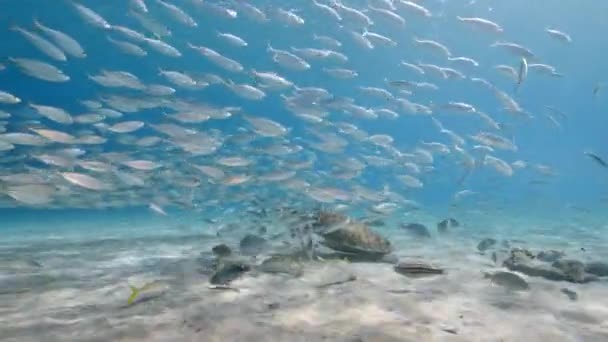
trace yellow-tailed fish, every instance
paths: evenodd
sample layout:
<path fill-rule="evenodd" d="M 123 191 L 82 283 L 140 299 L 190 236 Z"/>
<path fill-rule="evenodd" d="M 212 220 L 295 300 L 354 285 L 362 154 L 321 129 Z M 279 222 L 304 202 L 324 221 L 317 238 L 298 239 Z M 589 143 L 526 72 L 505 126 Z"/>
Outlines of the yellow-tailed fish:
<path fill-rule="evenodd" d="M 131 294 L 127 301 L 128 305 L 130 305 L 134 303 L 138 298 L 141 294 L 156 288 L 159 284 L 158 280 L 152 282 L 146 283 L 146 284 L 139 288 L 135 287 L 136 286 L 129 285 L 129 286 L 131 290 Z"/>

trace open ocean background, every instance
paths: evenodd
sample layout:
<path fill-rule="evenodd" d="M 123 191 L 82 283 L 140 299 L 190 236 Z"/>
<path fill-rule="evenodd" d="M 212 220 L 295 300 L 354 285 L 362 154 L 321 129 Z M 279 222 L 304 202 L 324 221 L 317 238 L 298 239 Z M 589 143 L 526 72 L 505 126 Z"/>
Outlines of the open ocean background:
<path fill-rule="evenodd" d="M 437 39 L 452 48 L 454 55 L 474 56 L 483 65 L 470 76 L 484 77 L 505 89 L 512 88 L 506 79 L 490 68 L 501 63 L 516 65 L 517 61 L 498 49 L 488 49 L 494 38 L 482 32 L 475 34 L 452 18 L 458 15 L 490 17 L 505 28 L 504 38 L 531 47 L 540 59 L 558 67 L 564 78 L 530 76 L 516 97 L 523 107 L 534 115 L 549 104 L 570 115 L 559 132 L 543 117 L 536 115 L 537 120 L 521 120 L 511 130 L 520 149 L 516 154 L 503 156 L 547 164 L 559 173 L 550 183 L 535 187 L 529 184 L 533 171 L 523 171 L 508 179 L 494 177 L 491 170 L 482 171 L 470 180 L 470 188 L 489 195 L 509 208 L 524 208 L 539 201 L 557 204 L 573 203 L 596 208 L 608 184 L 606 172 L 587 160 L 582 151 L 591 150 L 600 155 L 608 154 L 606 135 L 608 120 L 606 95 L 593 102 L 591 92 L 594 84 L 605 80 L 608 53 L 601 35 L 608 27 L 604 17 L 608 4 L 596 1 L 545 3 L 481 1 L 472 4 L 468 1 L 428 1 L 427 8 L 446 17 L 428 23 L 421 18 L 411 17 L 403 34 L 390 35 L 399 44 L 397 48 L 367 52 L 360 49 L 338 32 L 335 36 L 345 43 L 341 51 L 350 58 L 349 66 L 360 73 L 359 78 L 350 81 L 332 80 L 314 66 L 310 73 L 285 72 L 285 76 L 301 85 L 317 85 L 335 91 L 336 95 L 357 97 L 355 85 L 382 86 L 386 74 L 408 75 L 398 61 L 429 60 L 429 54 L 412 45 L 411 36 Z M 139 59 L 120 55 L 98 30 L 83 23 L 67 1 L 52 2 L 27 0 L 18 2 L 6 1 L 0 21 L 3 57 L 40 57 L 40 53 L 9 28 L 13 25 L 30 27 L 34 18 L 39 18 L 48 26 L 61 29 L 71 34 L 86 48 L 88 58 L 70 60 L 61 67 L 73 79 L 68 83 L 57 84 L 33 80 L 11 67 L 1 73 L 3 89 L 31 102 L 61 107 L 72 113 L 84 112 L 77 100 L 95 97 L 104 91 L 85 76 L 101 70 L 128 70 L 146 82 L 162 81 L 157 68 L 221 73 L 220 69 L 190 50 L 177 59 L 155 54 Z M 256 70 L 271 70 L 276 68 L 265 50 L 267 42 L 278 48 L 314 46 L 310 33 L 326 34 L 333 26 L 305 5 L 309 1 L 295 1 L 284 7 L 296 8 L 307 21 L 302 27 L 286 28 L 279 23 L 253 24 L 245 19 L 227 20 L 199 11 L 194 12 L 201 23 L 195 33 L 174 25 L 172 42 L 181 48 L 189 41 L 212 48 Z M 278 94 L 271 94 L 262 102 L 243 101 L 224 87 L 210 87 L 202 91 L 191 91 L 185 96 L 217 105 L 241 106 L 246 113 L 258 113 L 297 130 L 301 123 L 283 108 Z M 412 147 L 420 140 L 431 141 L 438 136 L 428 117 L 405 116 L 396 121 L 351 119 L 367 132 L 393 135 L 397 147 Z M 437 82 L 442 91 L 420 95 L 422 102 L 441 103 L 457 99 L 474 104 L 488 114 L 509 119 L 496 100 L 481 87 L 461 87 L 459 82 Z M 440 160 L 436 171 L 429 175 L 424 190 L 416 193 L 416 199 L 430 208 L 444 206 L 458 188 L 454 181 L 460 171 L 441 166 Z M 133 26 L 134 20 L 124 15 L 126 3 L 109 1 L 102 4 L 88 3 L 113 23 Z M 474 126 L 480 122 L 457 115 L 443 115 L 444 124 L 455 131 L 475 132 Z M 237 33 L 251 45 L 244 49 L 231 48 L 215 37 L 216 31 Z M 550 39 L 543 30 L 549 26 L 557 26 L 572 35 L 573 41 L 568 47 Z M 210 122 L 204 126 L 229 130 L 242 122 L 236 117 L 229 120 Z M 128 116 L 154 123 L 162 119 L 162 113 L 154 110 Z M 32 110 L 23 106 L 12 110 L 16 119 Z M 372 171 L 363 176 L 371 183 L 383 183 Z M 192 9 L 190 1 L 177 1 L 176 4 Z M 261 6 L 277 6 L 271 2 L 259 2 Z M 15 209 L 11 209 L 2 216 L 10 218 Z M 247 81 L 245 74 L 236 80 Z M 380 31 L 390 34 L 390 27 Z M 111 143 L 104 148 L 111 152 Z"/>

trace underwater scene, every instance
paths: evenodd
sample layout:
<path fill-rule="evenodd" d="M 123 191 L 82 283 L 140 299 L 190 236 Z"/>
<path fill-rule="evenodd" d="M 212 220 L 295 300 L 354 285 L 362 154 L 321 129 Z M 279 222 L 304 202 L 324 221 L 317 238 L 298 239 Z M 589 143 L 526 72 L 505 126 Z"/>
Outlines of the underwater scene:
<path fill-rule="evenodd" d="M 0 21 L 0 341 L 222 341 L 336 341 L 340 342 L 445 341 L 519 342 L 524 341 L 608 341 L 608 39 L 608 1 L 443 0 L 3 0 Z"/>

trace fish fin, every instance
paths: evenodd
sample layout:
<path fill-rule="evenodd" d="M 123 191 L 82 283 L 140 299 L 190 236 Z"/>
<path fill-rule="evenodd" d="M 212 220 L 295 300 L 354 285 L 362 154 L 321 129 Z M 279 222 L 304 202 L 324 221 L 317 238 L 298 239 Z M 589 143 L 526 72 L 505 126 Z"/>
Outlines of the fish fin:
<path fill-rule="evenodd" d="M 42 29 L 44 26 L 39 20 L 37 16 L 34 16 L 33 20 L 34 26 L 40 29 Z"/>
<path fill-rule="evenodd" d="M 274 52 L 275 50 L 272 46 L 270 42 L 271 41 L 267 41 L 267 44 L 266 51 L 270 52 Z"/>
<path fill-rule="evenodd" d="M 460 185 L 464 184 L 464 183 L 467 178 L 471 173 L 471 170 L 467 169 L 466 169 L 463 175 L 457 180 L 457 184 Z"/>
<path fill-rule="evenodd" d="M 263 88 L 262 84 L 261 86 L 260 83 L 260 79 L 256 74 L 257 71 L 255 69 L 251 69 L 248 73 L 248 74 L 252 81 L 255 86 L 259 86 Z"/>
<path fill-rule="evenodd" d="M 130 296 L 127 301 L 127 304 L 130 305 L 135 301 L 138 296 L 140 292 L 141 291 L 137 288 L 133 286 L 129 285 L 129 286 L 131 290 L 132 291 Z"/>
<path fill-rule="evenodd" d="M 513 94 L 514 93 L 516 95 L 517 95 L 520 87 L 521 83 L 517 82 L 514 86 Z"/>
<path fill-rule="evenodd" d="M 139 291 L 140 293 L 146 291 L 147 291 L 155 287 L 156 286 L 158 286 L 158 281 L 152 281 L 147 283 L 139 289 Z"/>
<path fill-rule="evenodd" d="M 458 179 L 457 184 L 460 185 L 464 184 L 464 183 L 468 177 L 472 174 L 475 168 L 478 167 L 477 163 L 477 159 L 473 165 L 465 165 L 465 170 L 462 176 Z"/>

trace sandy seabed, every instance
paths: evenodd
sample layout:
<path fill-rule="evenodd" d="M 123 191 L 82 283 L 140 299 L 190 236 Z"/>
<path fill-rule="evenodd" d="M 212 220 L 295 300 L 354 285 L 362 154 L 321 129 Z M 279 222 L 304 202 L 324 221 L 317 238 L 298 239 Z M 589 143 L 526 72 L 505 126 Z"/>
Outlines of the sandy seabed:
<path fill-rule="evenodd" d="M 454 233 L 446 237 L 420 241 L 395 231 L 385 232 L 393 243 L 399 260 L 422 260 L 445 268 L 446 274 L 420 278 L 410 278 L 396 273 L 390 263 L 351 263 L 339 261 L 306 263 L 301 277 L 251 271 L 230 284 L 239 291 L 211 289 L 201 254 L 220 242 L 234 245 L 237 240 L 189 231 L 166 233 L 161 229 L 152 229 L 148 224 L 145 235 L 93 237 L 86 239 L 30 239 L 21 243 L 11 240 L 1 245 L 0 254 L 4 263 L 0 269 L 0 341 L 37 341 L 395 341 L 608 341 L 608 283 L 604 281 L 581 284 L 554 282 L 539 278 L 524 277 L 530 284 L 530 290 L 515 292 L 490 283 L 482 273 L 502 269 L 474 248 L 480 239 L 489 235 L 469 227 L 467 233 Z M 595 258 L 605 258 L 604 241 L 591 234 L 585 238 L 556 237 L 539 228 L 526 230 L 526 240 L 506 223 L 492 231 L 496 238 L 511 237 L 528 247 L 565 250 L 568 255 L 581 258 L 580 244 L 584 244 L 587 255 L 596 251 Z M 164 284 L 155 292 L 132 305 L 126 305 L 130 290 L 128 285 L 141 286 L 151 280 Z M 578 300 L 572 301 L 560 291 L 563 287 L 578 293 Z M 18 260 L 21 256 L 34 259 L 44 265 L 40 268 Z"/>

